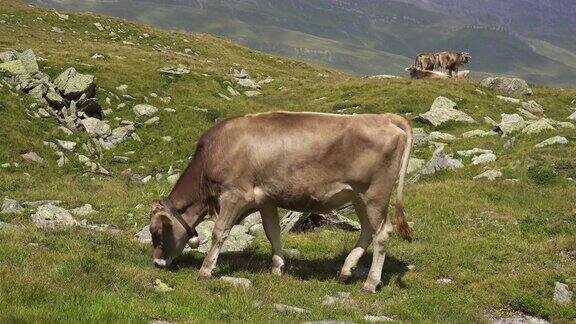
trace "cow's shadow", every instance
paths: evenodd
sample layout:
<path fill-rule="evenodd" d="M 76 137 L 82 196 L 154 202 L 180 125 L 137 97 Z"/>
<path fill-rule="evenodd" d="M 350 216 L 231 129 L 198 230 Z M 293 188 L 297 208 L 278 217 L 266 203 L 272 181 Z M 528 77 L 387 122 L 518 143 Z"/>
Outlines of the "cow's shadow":
<path fill-rule="evenodd" d="M 286 264 L 284 270 L 284 274 L 305 280 L 316 279 L 314 280 L 324 281 L 337 279 L 340 270 L 343 264 L 347 254 L 344 253 L 330 258 L 307 259 L 303 257 L 295 258 L 285 257 Z M 218 262 L 218 266 L 214 273 L 214 277 L 223 276 L 233 276 L 237 272 L 269 273 L 271 268 L 271 255 L 253 251 L 247 251 L 243 252 L 235 252 L 221 253 Z M 387 253 L 382 274 L 382 285 L 387 286 L 393 277 L 397 285 L 403 288 L 405 285 L 402 280 L 405 273 L 409 271 L 407 263 L 394 257 L 394 256 Z M 176 271 L 181 268 L 193 268 L 200 269 L 204 256 L 198 253 L 188 253 L 178 258 L 175 262 L 172 271 Z M 366 253 L 359 262 L 351 277 L 347 282 L 352 283 L 365 280 L 372 260 L 372 253 Z"/>

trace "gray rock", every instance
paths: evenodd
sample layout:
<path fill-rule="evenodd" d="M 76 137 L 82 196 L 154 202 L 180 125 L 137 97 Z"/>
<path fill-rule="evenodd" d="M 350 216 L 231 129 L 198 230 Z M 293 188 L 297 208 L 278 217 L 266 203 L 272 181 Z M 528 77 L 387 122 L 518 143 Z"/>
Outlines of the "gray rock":
<path fill-rule="evenodd" d="M 428 112 L 421 114 L 416 118 L 430 124 L 434 126 L 438 126 L 450 121 L 473 123 L 475 122 L 474 119 L 465 113 L 455 109 L 456 103 L 447 98 L 443 97 L 439 97 L 435 99 L 435 100 L 431 108 Z"/>
<path fill-rule="evenodd" d="M 423 128 L 413 128 L 413 145 L 416 146 L 424 146 L 428 144 L 429 140 L 428 134 L 426 132 Z"/>
<path fill-rule="evenodd" d="M 3 62 L 5 63 L 0 63 L 0 71 L 8 73 L 11 75 L 20 76 L 27 76 L 28 74 L 27 70 L 23 64 L 20 60 L 12 60 L 14 61 Z"/>
<path fill-rule="evenodd" d="M 160 118 L 156 116 L 151 118 L 150 118 L 143 123 L 148 126 L 155 125 L 159 124 L 160 120 Z"/>
<path fill-rule="evenodd" d="M 68 158 L 66 157 L 64 153 L 59 151 L 60 152 L 56 152 L 59 157 L 59 159 L 57 161 L 57 166 L 61 168 L 69 162 Z"/>
<path fill-rule="evenodd" d="M 76 216 L 86 216 L 97 213 L 97 211 L 93 209 L 92 205 L 90 204 L 85 204 L 81 206 L 70 210 L 71 213 Z"/>
<path fill-rule="evenodd" d="M 495 179 L 500 178 L 503 176 L 501 171 L 497 170 L 488 170 L 472 178 L 475 180 L 481 179 L 485 179 L 484 178 L 489 180 L 492 181 L 497 180 Z"/>
<path fill-rule="evenodd" d="M 452 141 L 456 139 L 456 137 L 450 134 L 446 133 L 438 132 L 439 131 L 434 131 L 429 134 L 429 140 L 436 141 Z"/>
<path fill-rule="evenodd" d="M 495 128 L 505 135 L 511 134 L 515 132 L 520 131 L 526 127 L 526 124 L 524 120 L 520 115 L 516 114 L 501 114 L 501 122 Z"/>
<path fill-rule="evenodd" d="M 92 117 L 81 120 L 82 125 L 88 134 L 94 137 L 101 137 L 103 138 L 108 136 L 112 133 L 110 125 L 104 121 Z"/>
<path fill-rule="evenodd" d="M 150 232 L 149 225 L 145 225 L 138 233 L 135 234 L 136 240 L 140 243 L 147 244 L 151 244 L 152 242 L 151 234 Z"/>
<path fill-rule="evenodd" d="M 333 305 L 337 305 L 347 307 L 352 307 L 356 306 L 357 303 L 351 298 L 351 294 L 348 292 L 340 292 L 333 296 L 325 296 L 324 301 L 323 299 L 322 305 L 328 306 Z"/>
<path fill-rule="evenodd" d="M 539 120 L 534 122 L 530 124 L 522 130 L 522 133 L 529 134 L 538 134 L 542 132 L 542 131 L 551 130 L 555 130 L 555 128 L 545 119 L 541 119 Z"/>
<path fill-rule="evenodd" d="M 158 70 L 163 74 L 174 76 L 179 76 L 183 75 L 188 74 L 191 72 L 189 68 L 181 64 L 177 65 L 179 66 L 171 67 L 165 67 Z"/>
<path fill-rule="evenodd" d="M 521 108 L 517 108 L 517 111 L 525 118 L 531 120 L 538 120 L 539 118 L 539 117 L 535 115 L 528 111 Z"/>
<path fill-rule="evenodd" d="M 260 212 L 255 212 L 247 216 L 242 220 L 240 224 L 247 227 L 248 228 L 252 227 L 254 225 L 263 223 L 262 222 Z"/>
<path fill-rule="evenodd" d="M 284 256 L 291 259 L 297 259 L 301 257 L 302 255 L 300 251 L 296 249 L 292 248 L 287 248 L 289 249 L 284 249 L 283 252 Z"/>
<path fill-rule="evenodd" d="M 159 279 L 155 279 L 154 284 L 154 290 L 161 293 L 165 293 L 174 291 L 174 288 L 173 288 L 169 286 L 165 283 Z"/>
<path fill-rule="evenodd" d="M 255 237 L 249 234 L 248 233 L 248 228 L 242 225 L 234 225 L 232 228 L 222 247 L 222 252 L 239 252 L 244 250 L 251 244 Z M 202 253 L 206 253 L 210 249 L 211 243 L 212 231 L 215 223 L 211 220 L 207 220 L 202 222 L 197 226 L 196 231 L 198 232 L 200 244 L 197 250 Z"/>
<path fill-rule="evenodd" d="M 112 129 L 111 135 L 105 140 L 108 142 L 112 144 L 113 145 L 117 145 L 131 138 L 135 131 L 135 126 L 133 125 L 128 125 L 124 126 L 118 127 L 113 130 Z"/>
<path fill-rule="evenodd" d="M 178 180 L 180 176 L 180 175 L 178 172 L 177 174 L 173 174 L 167 177 L 168 184 L 169 182 L 171 185 L 175 185 Z"/>
<path fill-rule="evenodd" d="M 486 316 L 491 324 L 551 324 L 546 320 L 521 313 L 517 313 L 513 316 L 509 317 L 499 317 L 488 313 Z"/>
<path fill-rule="evenodd" d="M 248 231 L 249 234 L 253 236 L 257 236 L 264 233 L 264 229 L 262 224 L 257 224 L 252 226 L 251 226 Z"/>
<path fill-rule="evenodd" d="M 246 79 L 250 78 L 250 76 L 248 72 L 244 69 L 242 69 L 239 71 L 236 69 L 234 69 L 232 75 L 234 78 L 241 79 Z"/>
<path fill-rule="evenodd" d="M 452 170 L 465 167 L 460 160 L 454 159 L 444 153 L 444 148 L 439 146 L 434 153 L 431 159 L 424 168 L 419 172 L 422 174 L 432 174 L 438 171 L 443 170 Z"/>
<path fill-rule="evenodd" d="M 95 93 L 96 86 L 94 82 L 94 76 L 86 74 L 81 74 L 76 71 L 75 68 L 71 67 L 65 71 L 59 76 L 54 80 L 54 84 L 61 94 L 65 98 L 69 100 L 75 100 L 79 99 L 82 95 L 86 95 L 87 98 L 92 98 Z"/>
<path fill-rule="evenodd" d="M 62 227 L 73 226 L 77 225 L 77 221 L 73 218 L 69 211 L 63 208 L 49 204 L 39 206 L 35 214 L 34 213 L 31 217 L 32 222 L 37 226 L 41 228 L 49 228 Z"/>
<path fill-rule="evenodd" d="M 411 174 L 415 172 L 420 171 L 425 166 L 426 162 L 425 160 L 411 157 L 408 164 L 407 170 L 407 174 Z"/>
<path fill-rule="evenodd" d="M 568 118 L 570 120 L 576 121 L 576 112 L 575 112 L 571 114 Z"/>
<path fill-rule="evenodd" d="M 170 136 L 165 136 L 161 137 L 162 140 L 166 142 L 170 142 L 172 141 L 172 137 Z"/>
<path fill-rule="evenodd" d="M 308 313 L 309 311 L 305 309 L 287 305 L 281 304 L 274 304 L 274 308 L 279 312 L 286 313 L 297 313 L 299 314 Z"/>
<path fill-rule="evenodd" d="M 113 156 L 112 161 L 112 162 L 121 163 L 127 163 L 129 161 L 129 157 L 125 156 Z"/>
<path fill-rule="evenodd" d="M 491 118 L 492 117 L 486 116 L 484 118 L 484 122 L 494 127 L 498 125 L 498 123 Z"/>
<path fill-rule="evenodd" d="M 470 150 L 467 150 L 457 151 L 458 156 L 469 157 L 484 154 L 490 154 L 494 152 L 491 150 L 482 149 L 478 148 L 474 148 Z"/>
<path fill-rule="evenodd" d="M 252 91 L 246 91 L 244 92 L 245 96 L 250 97 L 255 97 L 261 95 L 261 92 L 254 90 Z"/>
<path fill-rule="evenodd" d="M 21 206 L 17 200 L 6 197 L 5 197 L 3 201 L 1 210 L 0 211 L 1 214 L 20 214 L 24 212 L 24 208 Z"/>
<path fill-rule="evenodd" d="M 488 163 L 493 162 L 496 160 L 496 155 L 492 153 L 485 153 L 480 155 L 472 157 L 472 163 L 473 165 L 484 164 Z"/>
<path fill-rule="evenodd" d="M 493 136 L 497 135 L 497 133 L 493 131 L 486 131 L 477 129 L 475 130 L 468 131 L 462 134 L 463 139 L 464 138 L 481 137 Z"/>
<path fill-rule="evenodd" d="M 531 101 L 523 102 L 522 103 L 522 107 L 526 110 L 534 114 L 543 114 L 544 112 L 542 106 L 535 101 L 533 100 L 529 100 Z"/>
<path fill-rule="evenodd" d="M 503 101 L 510 102 L 508 103 L 520 104 L 521 102 L 521 100 L 519 99 L 508 97 L 498 95 L 497 98 Z"/>
<path fill-rule="evenodd" d="M 22 158 L 27 161 L 42 164 L 44 161 L 45 160 L 36 153 L 32 151 L 26 153 L 21 155 Z"/>
<path fill-rule="evenodd" d="M 554 136 L 554 137 L 547 139 L 535 145 L 535 148 L 540 148 L 551 145 L 557 144 L 561 145 L 565 145 L 568 144 L 568 140 L 564 137 L 560 136 Z"/>
<path fill-rule="evenodd" d="M 223 276 L 219 278 L 219 280 L 237 287 L 245 289 L 248 289 L 252 287 L 252 283 L 249 279 L 243 278 L 233 277 Z"/>
<path fill-rule="evenodd" d="M 243 87 L 254 89 L 260 89 L 260 85 L 253 80 L 251 79 L 236 79 L 238 84 Z"/>
<path fill-rule="evenodd" d="M 58 205 L 62 202 L 59 200 L 39 200 L 37 201 L 31 201 L 23 202 L 22 204 L 28 208 L 37 208 L 43 205 L 49 205 L 47 204 L 54 205 Z"/>
<path fill-rule="evenodd" d="M 485 79 L 481 81 L 481 86 L 494 90 L 508 94 L 525 95 L 531 95 L 534 93 L 530 88 L 525 80 L 517 78 L 499 77 L 490 77 Z"/>
<path fill-rule="evenodd" d="M 281 224 L 282 232 L 299 232 L 315 230 L 316 228 L 324 226 L 332 226 L 349 231 L 356 231 L 360 230 L 360 224 L 342 215 L 342 210 L 338 210 L 323 214 L 305 213 L 291 211 L 282 219 Z"/>
<path fill-rule="evenodd" d="M 77 144 L 76 142 L 61 140 L 57 140 L 59 146 L 66 150 L 71 151 L 73 151 L 75 148 Z"/>
<path fill-rule="evenodd" d="M 9 51 L 1 52 L 0 55 L 0 62 L 2 62 L 2 63 L 11 61 L 19 59 L 18 58 L 18 52 L 17 52 L 14 50 L 7 50 Z"/>
<path fill-rule="evenodd" d="M 230 95 L 233 96 L 237 96 L 241 94 L 236 90 L 230 86 L 227 86 L 227 90 Z"/>
<path fill-rule="evenodd" d="M 136 117 L 148 116 L 149 117 L 153 116 L 158 112 L 157 108 L 151 105 L 145 104 L 138 104 L 133 107 L 133 112 L 135 113 Z"/>
<path fill-rule="evenodd" d="M 572 299 L 573 293 L 570 289 L 568 285 L 559 282 L 555 282 L 555 287 L 553 299 L 557 304 L 564 305 L 570 304 Z"/>
<path fill-rule="evenodd" d="M 394 319 L 387 316 L 382 316 L 384 315 L 377 316 L 367 315 L 363 317 L 363 320 L 369 322 L 374 323 L 381 322 L 385 322 L 394 321 Z"/>
<path fill-rule="evenodd" d="M 440 278 L 439 280 L 438 278 L 436 282 L 439 284 L 449 284 L 453 283 L 453 280 L 449 278 Z"/>

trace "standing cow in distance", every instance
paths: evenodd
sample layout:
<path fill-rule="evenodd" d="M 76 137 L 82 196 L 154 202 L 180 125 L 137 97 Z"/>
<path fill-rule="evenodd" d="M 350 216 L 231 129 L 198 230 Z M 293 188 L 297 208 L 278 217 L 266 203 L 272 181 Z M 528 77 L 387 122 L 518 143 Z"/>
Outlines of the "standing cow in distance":
<path fill-rule="evenodd" d="M 351 277 L 352 271 L 371 242 L 374 250 L 371 268 L 362 290 L 374 293 L 380 282 L 389 236 L 393 228 L 388 214 L 389 200 L 397 178 L 398 182 L 395 209 L 397 226 L 400 234 L 406 240 L 411 240 L 411 230 L 405 219 L 402 203 L 402 192 L 412 144 L 412 129 L 407 120 L 400 116 L 392 114 L 341 115 L 318 113 L 271 112 L 232 118 L 218 123 L 202 135 L 198 142 L 193 158 L 167 198 L 155 200 L 152 204 L 150 231 L 153 243 L 153 261 L 156 267 L 167 267 L 182 251 L 187 242 L 198 243 L 196 227 L 208 214 L 215 219 L 211 244 L 199 272 L 199 279 L 211 278 L 220 250 L 233 225 L 252 212 L 260 211 L 265 233 L 272 246 L 272 274 L 281 275 L 284 264 L 280 236 L 281 231 L 277 207 L 304 212 L 324 213 L 335 209 L 352 201 L 361 224 L 361 234 L 355 246 L 347 257 L 340 272 L 340 279 L 345 280 Z"/>
<path fill-rule="evenodd" d="M 471 59 L 471 55 L 466 52 L 455 53 L 451 52 L 441 52 L 435 54 L 435 60 L 436 64 L 435 69 L 440 68 L 444 69 L 451 77 L 458 75 L 459 66 L 469 63 Z"/>
<path fill-rule="evenodd" d="M 426 71 L 433 71 L 436 65 L 437 65 L 436 60 L 436 55 L 433 53 L 421 53 L 416 57 L 414 66 L 418 69 Z"/>

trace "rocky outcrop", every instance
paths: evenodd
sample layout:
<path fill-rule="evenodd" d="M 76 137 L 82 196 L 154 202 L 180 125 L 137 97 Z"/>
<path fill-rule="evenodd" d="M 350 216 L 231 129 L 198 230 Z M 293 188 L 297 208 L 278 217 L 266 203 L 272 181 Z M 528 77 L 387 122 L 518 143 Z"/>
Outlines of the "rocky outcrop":
<path fill-rule="evenodd" d="M 508 135 L 520 131 L 526 127 L 526 123 L 520 115 L 516 114 L 501 114 L 501 121 L 495 128 L 496 131 L 500 132 L 505 135 Z"/>
<path fill-rule="evenodd" d="M 422 174 L 432 174 L 438 171 L 443 170 L 452 170 L 462 168 L 464 167 L 463 163 L 460 160 L 454 159 L 444 153 L 444 147 L 438 147 L 434 153 L 431 159 L 427 164 L 420 172 Z"/>
<path fill-rule="evenodd" d="M 532 95 L 533 93 L 532 89 L 530 88 L 525 80 L 517 78 L 501 77 L 490 77 L 482 80 L 481 85 L 483 87 L 498 91 L 506 94 L 517 95 Z"/>
<path fill-rule="evenodd" d="M 434 126 L 438 126 L 450 121 L 471 123 L 475 123 L 474 119 L 465 113 L 454 108 L 458 105 L 451 100 L 447 98 L 443 97 L 436 98 L 429 111 L 425 113 L 420 114 L 417 119 L 423 122 L 428 123 Z"/>
<path fill-rule="evenodd" d="M 560 136 L 554 136 L 554 137 L 547 139 L 535 145 L 535 148 L 540 148 L 548 146 L 557 144 L 560 145 L 564 145 L 568 144 L 568 140 L 564 137 Z"/>
<path fill-rule="evenodd" d="M 78 73 L 74 67 L 70 67 L 56 78 L 54 81 L 54 85 L 63 97 L 69 100 L 77 100 L 84 95 L 88 98 L 94 97 L 96 86 L 94 80 L 94 76 L 85 74 Z"/>

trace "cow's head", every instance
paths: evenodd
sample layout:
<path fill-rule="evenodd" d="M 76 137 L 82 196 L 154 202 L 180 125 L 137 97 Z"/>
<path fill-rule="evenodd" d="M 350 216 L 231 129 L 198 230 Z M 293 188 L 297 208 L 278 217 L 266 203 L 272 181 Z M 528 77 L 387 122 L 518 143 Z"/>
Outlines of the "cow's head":
<path fill-rule="evenodd" d="M 166 202 L 156 198 L 152 203 L 150 228 L 149 227 L 152 238 L 153 250 L 153 261 L 155 266 L 162 268 L 167 267 L 171 264 L 173 260 L 181 254 L 187 242 L 193 248 L 197 247 L 198 239 L 197 235 L 194 229 L 196 224 L 190 225 L 178 214 L 173 209 L 166 205 Z"/>
<path fill-rule="evenodd" d="M 462 52 L 460 53 L 461 61 L 464 65 L 465 64 L 469 63 L 471 59 L 471 55 L 469 53 L 465 52 Z"/>

